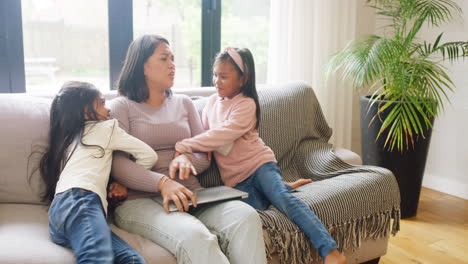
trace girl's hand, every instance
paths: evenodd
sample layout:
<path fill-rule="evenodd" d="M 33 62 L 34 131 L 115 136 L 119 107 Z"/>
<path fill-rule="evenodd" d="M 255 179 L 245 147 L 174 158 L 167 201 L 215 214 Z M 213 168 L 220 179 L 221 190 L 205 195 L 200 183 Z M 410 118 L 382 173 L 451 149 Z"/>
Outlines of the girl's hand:
<path fill-rule="evenodd" d="M 117 182 L 114 182 L 110 184 L 108 192 L 108 198 L 111 205 L 111 207 L 116 207 L 120 205 L 125 201 L 128 196 L 128 191 L 127 187 L 124 186 Z"/>
<path fill-rule="evenodd" d="M 283 182 L 288 185 L 293 189 L 295 189 L 301 186 L 312 182 L 312 180 L 310 179 L 306 179 L 302 178 L 302 179 L 297 180 L 294 182 Z"/>
<path fill-rule="evenodd" d="M 212 152 L 207 152 L 207 160 L 210 161 L 211 161 L 212 157 Z"/>
<path fill-rule="evenodd" d="M 188 201 L 191 200 L 194 207 L 197 207 L 197 202 L 196 195 L 188 189 L 179 183 L 168 178 L 162 178 L 158 186 L 160 191 L 163 198 L 163 206 L 166 213 L 169 213 L 169 202 L 172 200 L 175 204 L 180 212 L 189 211 L 189 205 Z"/>
<path fill-rule="evenodd" d="M 173 180 L 176 176 L 176 172 L 179 171 L 179 179 L 181 180 L 185 180 L 189 178 L 190 174 L 191 173 L 195 175 L 197 175 L 197 173 L 189 157 L 186 155 L 177 153 L 176 151 L 175 157 L 171 162 L 169 166 L 169 177 Z"/>

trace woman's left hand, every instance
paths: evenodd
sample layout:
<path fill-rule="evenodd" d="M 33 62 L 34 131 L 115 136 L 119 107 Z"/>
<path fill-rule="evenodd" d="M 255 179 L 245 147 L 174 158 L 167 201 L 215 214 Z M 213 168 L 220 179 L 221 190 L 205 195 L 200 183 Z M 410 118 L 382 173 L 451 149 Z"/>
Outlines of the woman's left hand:
<path fill-rule="evenodd" d="M 197 173 L 189 157 L 183 154 L 180 154 L 176 153 L 175 157 L 171 162 L 169 166 L 169 177 L 173 180 L 176 176 L 176 172 L 179 171 L 179 179 L 181 180 L 185 180 L 189 178 L 190 174 L 191 173 L 195 175 L 197 175 Z"/>

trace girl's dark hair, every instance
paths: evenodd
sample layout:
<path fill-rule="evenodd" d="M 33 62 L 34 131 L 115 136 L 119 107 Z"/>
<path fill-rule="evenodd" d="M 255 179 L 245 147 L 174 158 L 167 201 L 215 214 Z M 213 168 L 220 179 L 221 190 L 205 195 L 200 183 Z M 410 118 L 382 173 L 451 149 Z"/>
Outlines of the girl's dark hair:
<path fill-rule="evenodd" d="M 223 51 L 217 54 L 214 61 L 214 65 L 228 61 L 232 64 L 240 76 L 244 78 L 245 82 L 240 91 L 244 95 L 251 98 L 255 101 L 256 107 L 256 116 L 257 120 L 256 127 L 258 129 L 260 122 L 261 113 L 258 95 L 256 88 L 255 73 L 255 66 L 253 56 L 249 49 L 245 48 L 240 49 L 238 48 L 233 48 L 238 52 L 242 59 L 244 71 L 243 73 L 240 68 L 230 56 L 227 51 Z"/>
<path fill-rule="evenodd" d="M 54 197 L 56 187 L 60 174 L 68 160 L 65 155 L 72 156 L 67 151 L 71 145 L 75 140 L 80 139 L 80 144 L 85 122 L 85 116 L 90 120 L 98 120 L 98 115 L 94 108 L 94 102 L 100 97 L 101 93 L 91 83 L 72 81 L 64 84 L 52 102 L 50 110 L 50 127 L 48 139 L 48 148 L 40 161 L 39 167 L 40 173 L 46 185 L 46 190 L 42 197 L 43 201 L 52 201 Z"/>
<path fill-rule="evenodd" d="M 144 65 L 148 59 L 162 42 L 169 45 L 168 40 L 158 35 L 143 35 L 132 42 L 129 47 L 126 56 L 117 84 L 118 93 L 136 102 L 143 102 L 147 100 L 149 96 L 149 92 L 144 75 Z M 166 96 L 171 96 L 171 90 L 165 90 Z"/>

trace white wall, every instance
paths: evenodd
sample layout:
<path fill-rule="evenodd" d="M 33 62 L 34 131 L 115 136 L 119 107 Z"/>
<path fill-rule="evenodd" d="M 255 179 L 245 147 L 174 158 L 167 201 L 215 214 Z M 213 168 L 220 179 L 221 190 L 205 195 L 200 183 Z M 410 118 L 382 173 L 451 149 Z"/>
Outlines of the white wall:
<path fill-rule="evenodd" d="M 468 57 L 464 60 L 454 64 L 447 63 L 448 73 L 456 85 L 455 92 L 449 95 L 449 99 L 452 104 L 447 103 L 445 110 L 438 118 L 435 123 L 423 182 L 423 186 L 461 197 L 468 200 L 468 140 L 467 136 L 468 132 Z M 422 33 L 421 37 L 428 40 L 433 40 L 440 32 L 444 32 L 443 40 L 448 41 L 453 41 L 468 40 L 468 0 L 459 0 L 457 1 L 463 10 L 463 22 L 458 22 L 436 29 L 425 29 Z"/>
<path fill-rule="evenodd" d="M 454 82 L 456 88 L 454 93 L 448 95 L 452 104 L 446 104 L 446 109 L 438 118 L 435 123 L 423 182 L 423 186 L 460 197 L 468 200 L 468 77 L 468 58 L 463 61 L 452 65 L 447 63 L 448 73 Z M 462 8 L 464 13 L 462 18 L 464 22 L 454 22 L 446 26 L 434 29 L 424 28 L 421 32 L 420 39 L 426 39 L 432 43 L 439 33 L 445 31 L 443 41 L 451 41 L 468 40 L 468 0 L 458 0 L 456 1 Z M 365 0 L 359 0 L 364 4 L 358 9 L 357 34 L 372 34 L 377 31 L 382 21 L 378 22 L 373 10 L 364 6 Z M 352 141 L 352 150 L 357 153 L 361 154 L 360 122 L 358 100 L 358 93 L 355 93 L 353 100 L 353 118 Z"/>
<path fill-rule="evenodd" d="M 359 35 L 374 34 L 376 26 L 376 17 L 374 9 L 366 6 L 366 0 L 357 0 L 361 3 L 358 6 L 357 11 L 356 34 Z M 365 95 L 367 91 L 355 91 L 353 96 L 352 109 L 352 127 L 351 146 L 351 150 L 360 155 L 362 154 L 361 147 L 360 112 L 359 97 L 361 95 Z"/>

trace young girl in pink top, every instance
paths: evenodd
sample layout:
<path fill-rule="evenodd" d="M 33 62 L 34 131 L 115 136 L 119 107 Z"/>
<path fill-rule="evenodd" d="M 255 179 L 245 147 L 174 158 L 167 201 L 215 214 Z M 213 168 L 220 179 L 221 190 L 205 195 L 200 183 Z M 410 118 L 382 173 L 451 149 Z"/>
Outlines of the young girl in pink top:
<path fill-rule="evenodd" d="M 218 93 L 210 97 L 202 113 L 202 121 L 206 132 L 192 138 L 182 140 L 176 144 L 176 152 L 181 153 L 190 153 L 198 151 L 213 152 L 224 184 L 249 193 L 249 197 L 243 200 L 258 210 L 265 210 L 271 204 L 284 214 L 304 232 L 326 263 L 346 263 L 345 257 L 338 252 L 336 243 L 327 231 L 319 219 L 306 204 L 291 194 L 282 180 L 282 176 L 273 152 L 260 138 L 257 131 L 260 120 L 260 108 L 255 83 L 255 70 L 253 57 L 249 49 L 226 48 L 223 52 L 219 53 L 215 60 L 213 72 L 213 81 Z"/>

